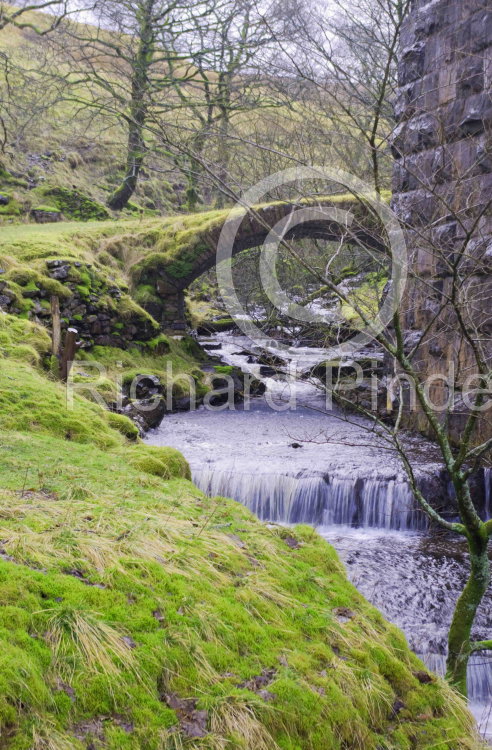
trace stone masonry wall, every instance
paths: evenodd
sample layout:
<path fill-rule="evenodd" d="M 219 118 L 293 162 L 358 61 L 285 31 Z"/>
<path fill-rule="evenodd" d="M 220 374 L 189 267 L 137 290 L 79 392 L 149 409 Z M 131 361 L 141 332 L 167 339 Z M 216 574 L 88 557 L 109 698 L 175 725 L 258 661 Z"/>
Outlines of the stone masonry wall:
<path fill-rule="evenodd" d="M 419 278 L 410 279 L 402 308 L 408 350 L 417 345 L 416 356 L 425 375 L 448 372 L 450 363 L 455 367 L 458 388 L 452 425 L 457 441 L 468 412 L 460 395 L 460 389 L 475 367 L 472 347 L 460 333 L 455 310 L 446 301 L 453 288 L 453 274 L 459 274 L 459 283 L 467 303 L 463 306 L 486 358 L 492 360 L 492 0 L 415 0 L 402 32 L 399 77 L 400 90 L 396 108 L 397 125 L 393 143 L 395 159 L 393 193 L 393 207 L 406 228 L 411 271 Z M 436 379 L 431 389 L 435 403 L 444 403 L 448 397 L 448 386 Z M 492 436 L 492 409 L 481 419 L 480 434 Z M 425 421 L 417 411 L 409 417 L 410 426 L 425 429 Z M 461 262 L 454 264 L 461 252 Z"/>

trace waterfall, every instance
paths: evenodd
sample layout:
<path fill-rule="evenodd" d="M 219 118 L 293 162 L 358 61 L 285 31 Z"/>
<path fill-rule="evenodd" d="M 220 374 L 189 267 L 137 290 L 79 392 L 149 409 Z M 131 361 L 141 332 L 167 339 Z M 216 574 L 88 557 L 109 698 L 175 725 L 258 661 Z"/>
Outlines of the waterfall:
<path fill-rule="evenodd" d="M 468 668 L 467 679 L 468 695 L 470 700 L 477 703 L 489 703 L 492 692 L 492 659 L 489 654 L 478 652 L 471 657 Z M 430 653 L 416 653 L 419 657 L 426 665 L 429 669 L 439 675 L 444 676 L 446 669 L 446 657 L 444 654 Z"/>
<path fill-rule="evenodd" d="M 492 519 L 492 468 L 484 468 L 484 477 L 485 499 L 485 520 Z"/>
<path fill-rule="evenodd" d="M 242 473 L 233 469 L 221 470 L 210 468 L 200 468 L 193 471 L 193 480 L 201 490 L 210 496 L 230 497 L 242 503 L 261 519 L 285 523 L 305 523 L 321 527 L 344 526 L 406 531 L 426 530 L 429 521 L 417 506 L 407 482 L 395 479 L 368 479 L 361 477 L 339 477 L 321 474 L 303 473 L 294 474 Z"/>

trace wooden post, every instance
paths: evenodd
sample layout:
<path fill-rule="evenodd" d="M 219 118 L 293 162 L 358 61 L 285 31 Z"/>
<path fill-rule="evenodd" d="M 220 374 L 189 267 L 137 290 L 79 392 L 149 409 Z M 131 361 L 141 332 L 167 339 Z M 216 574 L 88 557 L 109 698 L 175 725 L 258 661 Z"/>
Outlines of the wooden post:
<path fill-rule="evenodd" d="M 59 301 L 58 296 L 51 296 L 51 305 L 52 327 L 52 355 L 58 357 L 61 343 L 61 319 Z"/>
<path fill-rule="evenodd" d="M 60 377 L 62 381 L 66 382 L 77 350 L 77 341 L 78 331 L 74 328 L 68 328 L 65 341 L 65 344 L 61 358 L 60 373 Z"/>

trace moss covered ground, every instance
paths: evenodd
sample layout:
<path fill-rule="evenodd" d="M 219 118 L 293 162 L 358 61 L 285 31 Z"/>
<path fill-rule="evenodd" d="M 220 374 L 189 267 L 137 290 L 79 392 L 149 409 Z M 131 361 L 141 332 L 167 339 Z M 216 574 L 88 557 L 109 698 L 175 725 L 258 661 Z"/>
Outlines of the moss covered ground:
<path fill-rule="evenodd" d="M 232 500 L 205 497 L 190 481 L 187 463 L 175 450 L 146 446 L 138 440 L 130 422 L 77 395 L 68 410 L 65 390 L 42 366 L 49 336 L 40 325 L 2 314 L 0 333 L 0 642 L 0 727 L 2 746 L 10 750 L 84 748 L 171 750 L 314 750 L 452 748 L 479 748 L 470 718 L 463 704 L 439 678 L 422 681 L 422 665 L 408 648 L 401 633 L 382 618 L 349 583 L 334 550 L 310 528 L 267 527 Z"/>

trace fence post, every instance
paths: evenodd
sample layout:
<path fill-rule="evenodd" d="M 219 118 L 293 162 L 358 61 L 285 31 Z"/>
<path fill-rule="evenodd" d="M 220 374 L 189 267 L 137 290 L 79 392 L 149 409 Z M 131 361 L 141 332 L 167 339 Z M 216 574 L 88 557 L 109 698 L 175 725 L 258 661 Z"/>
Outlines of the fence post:
<path fill-rule="evenodd" d="M 61 342 L 61 319 L 59 301 L 58 296 L 51 296 L 51 306 L 52 328 L 52 355 L 58 358 Z"/>
<path fill-rule="evenodd" d="M 65 345 L 61 356 L 60 373 L 60 377 L 62 381 L 66 382 L 77 350 L 78 349 L 77 342 L 78 331 L 74 328 L 68 328 L 65 341 Z"/>

